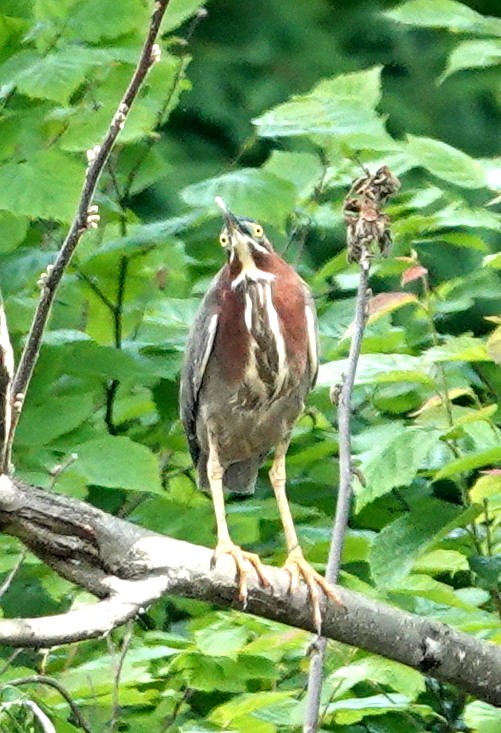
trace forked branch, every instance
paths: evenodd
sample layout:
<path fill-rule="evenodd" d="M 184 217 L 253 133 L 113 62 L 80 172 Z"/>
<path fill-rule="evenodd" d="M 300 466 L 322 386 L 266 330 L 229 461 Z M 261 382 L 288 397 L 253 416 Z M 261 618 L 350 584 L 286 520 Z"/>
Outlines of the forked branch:
<path fill-rule="evenodd" d="M 10 458 L 16 430 L 22 408 L 22 404 L 38 358 L 43 336 L 57 289 L 64 273 L 83 234 L 98 223 L 97 208 L 92 206 L 93 197 L 102 172 L 120 132 L 124 125 L 132 105 L 151 67 L 160 57 L 160 49 L 155 43 L 162 20 L 170 0 L 156 0 L 147 35 L 137 65 L 126 90 L 117 108 L 102 142 L 87 153 L 89 162 L 76 212 L 67 235 L 54 262 L 41 277 L 39 282 L 41 293 L 28 336 L 14 379 L 11 394 L 11 401 L 14 407 L 1 466 L 2 473 L 10 473 Z"/>
<path fill-rule="evenodd" d="M 19 538 L 60 574 L 101 598 L 98 603 L 60 615 L 41 618 L 0 620 L 0 644 L 40 648 L 101 636 L 138 614 L 164 593 L 199 599 L 221 607 L 231 607 L 241 610 L 232 558 L 221 558 L 216 567 L 211 567 L 213 553 L 209 549 L 159 535 L 107 514 L 81 501 L 14 481 L 5 476 L 0 479 L 0 529 Z M 351 591 L 339 588 L 344 607 L 325 600 L 322 606 L 323 632 L 326 637 L 359 647 L 403 663 L 446 682 L 454 683 L 466 692 L 493 704 L 501 705 L 501 648 L 455 630 L 443 624 L 405 612 Z M 290 595 L 288 572 L 267 566 L 271 587 L 262 589 L 254 573 L 249 580 L 249 597 L 246 612 L 310 631 L 315 629 L 307 592 L 303 585 Z"/>

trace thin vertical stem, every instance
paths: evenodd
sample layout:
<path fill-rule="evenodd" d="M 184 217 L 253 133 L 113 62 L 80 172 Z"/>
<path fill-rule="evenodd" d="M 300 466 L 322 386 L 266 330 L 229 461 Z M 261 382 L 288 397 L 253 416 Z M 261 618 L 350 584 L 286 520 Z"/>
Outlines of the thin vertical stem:
<path fill-rule="evenodd" d="M 326 578 L 332 585 L 337 582 L 341 564 L 342 549 L 350 511 L 352 488 L 351 436 L 350 428 L 351 410 L 351 398 L 367 316 L 368 283 L 370 262 L 365 252 L 360 259 L 360 276 L 358 286 L 353 337 L 350 346 L 347 371 L 341 389 L 338 412 L 339 434 L 339 462 L 340 480 L 336 511 L 326 572 Z M 303 733 L 315 733 L 318 727 L 322 679 L 327 641 L 324 637 L 318 637 L 312 646 L 305 715 Z"/>

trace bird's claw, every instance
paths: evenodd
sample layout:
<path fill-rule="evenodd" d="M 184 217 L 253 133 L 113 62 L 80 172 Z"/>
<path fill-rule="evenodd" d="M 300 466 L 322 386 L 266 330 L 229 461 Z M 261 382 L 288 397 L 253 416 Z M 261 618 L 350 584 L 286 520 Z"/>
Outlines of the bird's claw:
<path fill-rule="evenodd" d="M 211 565 L 215 565 L 220 557 L 224 555 L 230 555 L 233 559 L 235 563 L 239 588 L 239 600 L 242 602 L 245 610 L 247 601 L 248 591 L 247 579 L 249 574 L 249 564 L 253 567 L 257 574 L 261 585 L 267 588 L 270 584 L 262 563 L 258 555 L 244 550 L 230 541 L 223 541 L 218 543 L 215 549 Z"/>
<path fill-rule="evenodd" d="M 319 586 L 334 603 L 342 606 L 344 605 L 333 586 L 308 563 L 304 557 L 301 549 L 297 547 L 290 552 L 284 565 L 284 569 L 289 573 L 290 579 L 289 592 L 293 593 L 298 589 L 300 577 L 306 583 L 313 608 L 313 618 L 316 630 L 320 635 L 322 620 L 320 606 L 320 599 Z"/>

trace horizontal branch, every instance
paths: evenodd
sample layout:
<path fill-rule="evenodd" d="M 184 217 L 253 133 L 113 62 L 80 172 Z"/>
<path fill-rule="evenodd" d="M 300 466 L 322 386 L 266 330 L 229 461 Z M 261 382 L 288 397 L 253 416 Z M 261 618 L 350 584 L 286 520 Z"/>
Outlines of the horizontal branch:
<path fill-rule="evenodd" d="M 0 644 L 16 647 L 46 647 L 104 635 L 140 612 L 164 593 L 203 600 L 218 606 L 244 610 L 238 601 L 233 560 L 223 557 L 213 570 L 211 550 L 154 533 L 107 514 L 81 501 L 28 486 L 2 475 L 0 479 L 0 530 L 19 538 L 62 576 L 75 582 L 103 599 L 95 604 L 66 614 L 33 619 L 4 619 L 0 621 Z M 440 623 L 408 613 L 345 589 L 339 589 L 343 607 L 323 599 L 323 636 L 393 659 L 445 682 L 452 683 L 482 700 L 501 706 L 501 649 L 493 644 L 479 640 Z M 292 595 L 288 592 L 289 576 L 285 571 L 267 566 L 271 584 L 269 588 L 260 587 L 255 576 L 249 578 L 249 595 L 246 612 L 310 631 L 315 631 L 310 604 L 304 586 Z"/>

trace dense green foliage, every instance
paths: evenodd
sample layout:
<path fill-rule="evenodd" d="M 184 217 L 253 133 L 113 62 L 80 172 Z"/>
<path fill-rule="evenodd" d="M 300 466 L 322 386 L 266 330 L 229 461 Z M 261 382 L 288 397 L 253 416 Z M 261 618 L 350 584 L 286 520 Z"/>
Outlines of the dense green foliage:
<path fill-rule="evenodd" d="M 383 2 L 330 3 L 325 0 L 209 3 L 209 17 L 196 24 L 192 18 L 201 0 L 172 0 L 166 21 L 162 60 L 151 72 L 104 175 L 98 197 L 103 226 L 83 239 L 61 287 L 17 436 L 14 459 L 18 474 L 27 481 L 78 497 L 167 535 L 210 546 L 214 543 L 211 500 L 197 492 L 178 416 L 177 381 L 187 331 L 202 293 L 222 261 L 214 196 L 220 194 L 237 213 L 260 219 L 277 248 L 313 286 L 319 311 L 323 362 L 319 384 L 296 430 L 288 461 L 289 492 L 305 553 L 321 570 L 327 554 L 337 480 L 337 428 L 327 389 L 342 375 L 349 343 L 357 269 L 346 262 L 341 204 L 351 179 L 361 173 L 357 157 L 372 169 L 383 161 L 402 179 L 402 191 L 390 208 L 395 244 L 389 259 L 374 262 L 371 284 L 375 293 L 355 389 L 354 451 L 366 484 L 357 486 L 353 517 L 344 550 L 342 584 L 486 639 L 500 641 L 501 460 L 501 304 L 498 206 L 487 207 L 501 189 L 499 134 L 501 122 L 501 18 L 489 17 L 497 3 L 460 4 L 451 0 L 411 0 L 395 7 Z M 150 3 L 142 0 L 0 0 L 0 278 L 12 339 L 19 354 L 38 296 L 36 282 L 61 243 L 78 200 L 88 149 L 99 142 L 131 73 L 145 33 Z M 309 634 L 234 612 L 219 612 L 199 603 L 170 599 L 159 602 L 136 624 L 119 679 L 115 673 L 124 634 L 43 653 L 23 652 L 4 667 L 10 650 L 1 650 L 0 731 L 40 731 L 26 700 L 35 700 L 62 733 L 78 730 L 65 702 L 52 688 L 9 686 L 7 681 L 42 670 L 62 683 L 79 704 L 95 731 L 113 730 L 264 733 L 301 729 Z M 322 730 L 361 733 L 468 730 L 491 733 L 501 730 L 501 713 L 401 666 L 338 644 L 330 644 Z M 90 602 L 89 597 L 59 578 L 33 556 L 28 556 L 1 602 L 4 616 L 49 614 Z M 263 471 L 255 498 L 228 506 L 232 538 L 277 565 L 285 558 L 278 513 Z M 19 558 L 19 543 L 0 537 L 0 575 L 5 577 Z"/>

